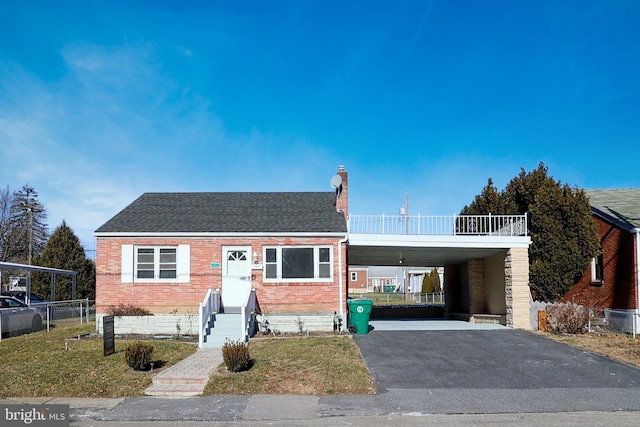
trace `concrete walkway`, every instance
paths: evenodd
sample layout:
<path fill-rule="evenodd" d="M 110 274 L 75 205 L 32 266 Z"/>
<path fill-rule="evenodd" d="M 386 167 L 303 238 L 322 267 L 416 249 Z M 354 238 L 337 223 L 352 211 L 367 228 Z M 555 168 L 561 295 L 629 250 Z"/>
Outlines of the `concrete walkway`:
<path fill-rule="evenodd" d="M 199 348 L 195 353 L 163 371 L 153 378 L 153 384 L 145 390 L 145 394 L 152 396 L 183 397 L 196 396 L 201 395 L 209 379 L 209 376 L 223 361 L 221 348 Z"/>

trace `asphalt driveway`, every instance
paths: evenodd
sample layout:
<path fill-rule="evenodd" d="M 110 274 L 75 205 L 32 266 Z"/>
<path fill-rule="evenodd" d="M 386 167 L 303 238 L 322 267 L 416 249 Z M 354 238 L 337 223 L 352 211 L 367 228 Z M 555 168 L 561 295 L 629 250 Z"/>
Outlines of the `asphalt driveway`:
<path fill-rule="evenodd" d="M 424 331 L 374 331 L 366 335 L 356 335 L 355 340 L 360 348 L 368 368 L 380 386 L 384 388 L 470 388 L 474 389 L 497 388 L 509 389 L 568 388 L 640 387 L 640 370 L 591 353 L 549 340 L 524 331 L 504 329 L 500 330 Z"/>
<path fill-rule="evenodd" d="M 587 410 L 640 410 L 640 370 L 630 366 L 523 331 L 510 329 L 490 330 L 375 330 L 365 335 L 354 335 L 354 340 L 359 347 L 368 368 L 375 380 L 378 392 L 382 396 L 388 393 L 390 398 L 406 407 L 429 413 L 544 412 Z"/>

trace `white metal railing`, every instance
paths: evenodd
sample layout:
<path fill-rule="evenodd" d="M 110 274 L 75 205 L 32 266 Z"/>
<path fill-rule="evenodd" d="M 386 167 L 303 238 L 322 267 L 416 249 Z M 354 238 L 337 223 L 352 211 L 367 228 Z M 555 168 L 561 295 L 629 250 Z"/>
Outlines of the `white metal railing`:
<path fill-rule="evenodd" d="M 444 304 L 444 292 L 440 291 L 442 292 L 426 293 L 426 294 L 418 292 L 414 293 L 413 292 L 408 294 L 409 300 L 413 302 L 419 303 L 432 304 Z"/>
<path fill-rule="evenodd" d="M 241 328 L 241 336 L 244 342 L 248 341 L 249 332 L 248 330 L 250 326 L 251 322 L 251 318 L 254 313 L 256 306 L 256 293 L 255 289 L 251 289 L 246 304 L 241 305 L 241 317 L 242 321 Z"/>
<path fill-rule="evenodd" d="M 219 312 L 220 308 L 220 291 L 209 289 L 204 299 L 200 304 L 199 309 L 199 337 L 198 346 L 202 348 L 204 341 L 205 332 L 212 314 L 215 312 Z"/>
<path fill-rule="evenodd" d="M 484 215 L 418 216 L 383 215 L 349 215 L 348 222 L 348 232 L 353 234 L 438 235 L 484 235 L 507 236 L 527 236 L 527 215 Z"/>

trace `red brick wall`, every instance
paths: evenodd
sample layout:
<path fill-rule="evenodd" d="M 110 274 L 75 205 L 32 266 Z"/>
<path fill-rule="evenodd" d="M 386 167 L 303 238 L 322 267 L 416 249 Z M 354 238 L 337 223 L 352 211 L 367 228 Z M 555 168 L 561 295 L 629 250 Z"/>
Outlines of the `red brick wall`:
<path fill-rule="evenodd" d="M 271 313 L 332 313 L 340 310 L 340 274 L 343 279 L 342 306 L 346 309 L 346 245 L 341 245 L 343 271 L 339 272 L 338 238 L 134 238 L 97 238 L 96 267 L 96 304 L 97 313 L 105 313 L 109 306 L 121 304 L 130 304 L 146 308 L 155 313 L 196 313 L 208 289 L 220 289 L 222 284 L 222 268 L 211 268 L 211 263 L 218 263 L 222 266 L 222 246 L 251 246 L 253 251 L 258 253 L 262 262 L 263 246 L 282 245 L 333 245 L 333 282 L 263 283 L 263 270 L 252 270 L 252 285 L 256 290 L 257 299 L 262 310 Z M 190 283 L 121 283 L 121 247 L 126 244 L 145 245 L 171 245 L 190 244 L 191 266 Z"/>
<path fill-rule="evenodd" d="M 562 299 L 566 302 L 573 302 L 590 307 L 626 309 L 636 309 L 637 305 L 635 261 L 635 235 L 620 229 L 598 218 L 594 218 L 600 236 L 603 253 L 604 277 L 603 283 L 597 286 L 591 283 L 591 270 L 590 266 L 572 289 Z"/>
<path fill-rule="evenodd" d="M 367 269 L 357 268 L 349 269 L 348 276 L 348 288 L 349 292 L 363 292 L 367 291 Z M 351 273 L 357 273 L 357 280 L 352 282 L 351 278 Z"/>

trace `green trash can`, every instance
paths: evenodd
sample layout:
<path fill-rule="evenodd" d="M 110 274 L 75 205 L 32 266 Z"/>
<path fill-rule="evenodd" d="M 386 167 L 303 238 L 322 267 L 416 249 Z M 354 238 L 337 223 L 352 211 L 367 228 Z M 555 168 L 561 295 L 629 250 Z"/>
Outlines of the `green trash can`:
<path fill-rule="evenodd" d="M 349 311 L 349 319 L 348 328 L 349 332 L 359 334 L 367 334 L 369 330 L 369 319 L 373 304 L 372 300 L 364 298 L 353 299 L 347 300 Z"/>

